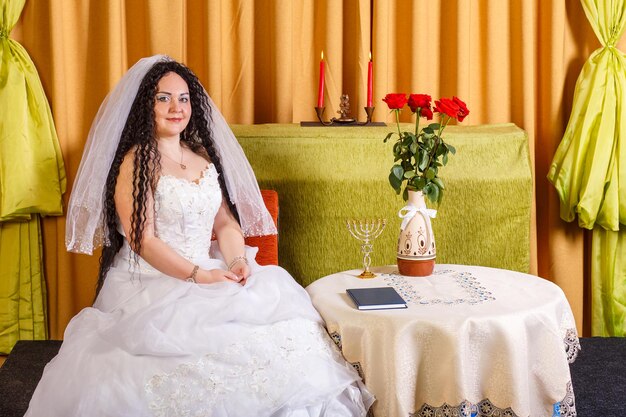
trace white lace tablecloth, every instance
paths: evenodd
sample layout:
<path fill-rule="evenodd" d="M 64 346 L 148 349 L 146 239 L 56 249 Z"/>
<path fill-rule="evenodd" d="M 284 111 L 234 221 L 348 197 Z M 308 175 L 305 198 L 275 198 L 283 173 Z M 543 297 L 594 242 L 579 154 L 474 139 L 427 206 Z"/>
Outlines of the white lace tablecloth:
<path fill-rule="evenodd" d="M 580 349 L 573 314 L 562 290 L 550 281 L 523 273 L 484 267 L 438 264 L 430 277 L 405 277 L 399 275 L 395 266 L 374 268 L 377 278 L 365 280 L 356 277 L 362 270 L 345 271 L 319 279 L 306 288 L 314 304 L 326 322 L 329 333 L 342 350 L 344 355 L 360 372 L 367 386 L 378 399 L 373 408 L 375 417 L 488 416 L 549 417 L 555 415 L 576 416 L 569 366 Z M 408 309 L 363 311 L 357 310 L 345 292 L 347 288 L 379 287 L 392 285 L 408 303 Z"/>

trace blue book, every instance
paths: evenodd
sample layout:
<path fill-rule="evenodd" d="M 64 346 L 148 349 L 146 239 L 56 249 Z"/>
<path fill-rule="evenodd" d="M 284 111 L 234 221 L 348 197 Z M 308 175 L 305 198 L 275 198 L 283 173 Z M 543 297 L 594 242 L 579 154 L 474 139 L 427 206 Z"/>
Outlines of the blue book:
<path fill-rule="evenodd" d="M 393 287 L 376 287 L 374 288 L 365 288 L 347 289 L 346 291 L 353 301 L 359 310 L 392 309 L 407 308 L 407 304 L 404 300 Z"/>

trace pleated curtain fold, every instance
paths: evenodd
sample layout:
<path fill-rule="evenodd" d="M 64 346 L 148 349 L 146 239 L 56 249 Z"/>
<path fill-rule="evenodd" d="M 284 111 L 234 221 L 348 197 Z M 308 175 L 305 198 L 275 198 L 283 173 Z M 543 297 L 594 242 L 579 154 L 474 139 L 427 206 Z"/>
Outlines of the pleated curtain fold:
<path fill-rule="evenodd" d="M 591 306 L 592 314 L 591 320 L 592 334 L 596 336 L 626 336 L 626 149 L 624 141 L 626 137 L 626 55 L 616 47 L 626 27 L 626 0 L 581 0 L 586 16 L 602 46 L 592 53 L 585 63 L 577 80 L 570 119 L 549 171 L 548 178 L 554 185 L 560 198 L 560 214 L 563 219 L 571 222 L 577 218 L 580 227 L 593 230 L 591 264 L 592 300 Z"/>
<path fill-rule="evenodd" d="M 66 184 L 63 160 L 50 109 L 35 66 L 25 49 L 17 42 L 9 38 L 24 6 L 24 0 L 0 0 L 0 260 L 0 353 L 8 353 L 18 339 L 47 339 L 46 302 L 46 289 L 43 273 L 42 240 L 40 215 L 59 215 L 63 213 L 62 197 Z"/>

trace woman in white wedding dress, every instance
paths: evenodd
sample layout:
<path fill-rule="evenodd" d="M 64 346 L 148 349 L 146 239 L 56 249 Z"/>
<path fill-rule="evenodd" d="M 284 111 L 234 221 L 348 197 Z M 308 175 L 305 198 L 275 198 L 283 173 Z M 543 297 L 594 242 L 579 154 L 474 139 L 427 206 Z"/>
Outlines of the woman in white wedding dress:
<path fill-rule="evenodd" d="M 244 247 L 244 235 L 275 234 L 275 227 L 263 203 L 253 173 L 234 136 L 190 69 L 162 55 L 143 59 L 133 66 L 103 103 L 91 129 L 72 194 L 67 216 L 67 249 L 87 254 L 104 242 L 95 306 L 82 310 L 68 325 L 59 354 L 47 365 L 25 416 L 58 417 L 85 416 L 193 416 L 234 417 L 365 416 L 373 400 L 353 368 L 345 361 L 324 330 L 323 323 L 304 290 L 279 266 L 259 266 L 254 260 L 256 248 Z"/>

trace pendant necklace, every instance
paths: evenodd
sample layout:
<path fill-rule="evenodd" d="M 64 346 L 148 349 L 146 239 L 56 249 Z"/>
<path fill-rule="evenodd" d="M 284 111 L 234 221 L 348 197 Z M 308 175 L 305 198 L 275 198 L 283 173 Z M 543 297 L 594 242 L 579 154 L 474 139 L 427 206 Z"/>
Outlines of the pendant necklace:
<path fill-rule="evenodd" d="M 180 168 L 184 170 L 187 168 L 185 164 L 183 164 L 183 149 L 181 145 L 181 155 L 180 162 L 178 162 L 168 155 L 162 152 L 160 153 L 165 156 L 169 159 L 178 164 L 179 164 Z"/>

